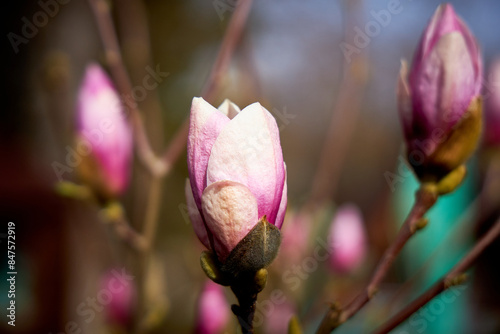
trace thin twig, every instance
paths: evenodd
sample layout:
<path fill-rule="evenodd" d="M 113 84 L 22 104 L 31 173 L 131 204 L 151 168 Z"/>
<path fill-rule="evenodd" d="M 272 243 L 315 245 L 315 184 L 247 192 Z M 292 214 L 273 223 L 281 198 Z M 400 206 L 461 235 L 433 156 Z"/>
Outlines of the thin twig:
<path fill-rule="evenodd" d="M 425 273 L 429 271 L 440 255 L 449 250 L 449 245 L 465 243 L 471 234 L 472 226 L 467 225 L 478 207 L 480 193 L 473 202 L 472 201 L 460 216 L 453 224 L 453 229 L 451 233 L 443 237 L 438 247 L 433 252 L 419 270 L 401 286 L 395 294 L 391 301 L 390 300 L 388 309 L 393 309 L 395 305 L 400 305 L 400 301 L 408 297 L 409 293 L 419 280 L 421 280 Z"/>
<path fill-rule="evenodd" d="M 149 190 L 148 199 L 148 203 L 145 216 L 145 220 L 143 232 L 144 236 L 150 246 L 153 243 L 158 221 L 159 207 L 161 200 L 161 184 L 160 180 L 153 180 Z"/>
<path fill-rule="evenodd" d="M 132 248 L 140 252 L 144 252 L 148 247 L 147 240 L 139 233 L 132 228 L 126 218 L 121 204 L 115 201 L 111 201 L 105 205 L 100 216 L 104 222 L 112 226 L 117 237 L 118 237 Z M 65 197 L 100 205 L 99 201 L 95 194 L 89 186 L 76 184 L 68 181 L 65 181 L 56 183 L 55 191 L 60 195 Z"/>
<path fill-rule="evenodd" d="M 161 200 L 162 182 L 162 178 L 152 178 L 149 190 L 148 199 L 144 221 L 143 230 L 143 236 L 147 247 L 142 254 L 140 266 L 142 267 L 137 280 L 141 282 L 141 292 L 138 296 L 137 303 L 138 309 L 141 313 L 138 313 L 138 321 L 136 329 L 136 333 L 146 333 L 150 330 L 148 322 L 142 320 L 149 317 L 151 305 L 148 305 L 146 298 L 149 270 L 151 263 L 154 240 L 158 224 L 158 217 Z"/>
<path fill-rule="evenodd" d="M 359 117 L 361 103 L 363 99 L 364 87 L 368 78 L 367 74 L 368 62 L 363 52 L 350 59 L 346 59 L 342 58 L 343 66 L 343 75 L 336 101 L 334 104 L 326 137 L 321 151 L 317 169 L 313 179 L 311 191 L 308 202 L 305 206 L 306 209 L 316 207 L 335 194 L 341 174 L 342 169 L 356 124 Z M 354 37 L 352 32 L 357 20 L 354 16 L 358 13 L 357 9 L 361 4 L 357 2 L 345 1 L 347 7 L 344 22 L 345 40 L 352 40 Z"/>
<path fill-rule="evenodd" d="M 474 263 L 485 250 L 494 240 L 500 236 L 500 219 L 498 219 L 494 225 L 475 245 L 460 261 L 452 270 L 434 285 L 426 291 L 419 297 L 412 302 L 406 307 L 391 318 L 387 322 L 377 329 L 374 333 L 378 334 L 387 333 L 399 325 L 428 302 L 450 287 L 462 283 L 465 273 Z"/>
<path fill-rule="evenodd" d="M 132 124 L 134 129 L 136 145 L 139 158 L 153 176 L 160 177 L 164 176 L 170 171 L 172 166 L 178 159 L 185 147 L 188 133 L 188 118 L 184 121 L 160 159 L 155 154 L 149 142 L 141 115 L 135 103 L 129 103 L 127 106 L 129 110 Z M 95 16 L 105 50 L 106 57 L 110 70 L 118 89 L 123 96 L 131 94 L 132 86 L 122 58 L 108 4 L 103 0 L 88 0 Z M 239 41 L 250 11 L 252 0 L 240 0 L 226 31 L 219 53 L 201 94 L 207 101 L 212 102 L 219 86 L 222 75 L 226 71 L 236 46 Z"/>
<path fill-rule="evenodd" d="M 212 68 L 208 78 L 202 90 L 201 96 L 210 103 L 213 103 L 223 75 L 226 71 L 236 47 L 240 39 L 251 9 L 252 0 L 240 0 L 229 23 L 218 54 L 215 62 Z M 189 127 L 189 121 L 187 117 L 184 121 L 165 151 L 162 158 L 165 169 L 165 174 L 169 171 L 184 149 L 186 145 Z"/>
<path fill-rule="evenodd" d="M 118 237 L 132 248 L 141 253 L 145 252 L 148 248 L 148 243 L 145 237 L 141 234 L 131 227 L 125 215 L 124 210 L 120 203 L 114 201 L 109 203 L 103 208 L 101 217 L 104 221 L 112 226 L 115 232 Z"/>
<path fill-rule="evenodd" d="M 363 291 L 350 303 L 345 308 L 332 307 L 325 316 L 317 332 L 319 334 L 327 334 L 339 326 L 359 311 L 376 293 L 381 283 L 387 274 L 392 264 L 404 246 L 408 241 L 420 227 L 419 225 L 422 221 L 424 215 L 435 203 L 437 199 L 437 193 L 428 189 L 423 185 L 416 195 L 416 200 L 412 209 L 404 223 L 400 229 L 396 238 L 383 255 L 369 283 Z"/>
<path fill-rule="evenodd" d="M 227 68 L 234 52 L 236 46 L 240 39 L 251 8 L 252 0 L 240 0 L 229 23 L 216 60 L 210 74 L 202 91 L 202 96 L 209 101 L 214 98 L 216 91 L 219 86 L 220 80 Z"/>
<path fill-rule="evenodd" d="M 132 90 L 132 85 L 122 58 L 116 32 L 110 12 L 109 5 L 103 0 L 88 0 L 94 14 L 105 52 L 106 59 L 112 76 L 117 87 L 122 96 L 127 96 L 131 94 Z M 135 144 L 138 155 L 141 161 L 151 174 L 156 176 L 164 174 L 164 166 L 156 156 L 149 142 L 141 116 L 136 103 L 123 103 L 127 110 L 134 133 Z"/>
<path fill-rule="evenodd" d="M 114 227 L 115 233 L 121 240 L 125 242 L 134 249 L 140 252 L 144 252 L 148 247 L 147 241 L 141 234 L 137 232 L 133 229 L 125 218 L 126 217 L 122 217 L 117 220 L 110 221 L 111 225 Z"/>

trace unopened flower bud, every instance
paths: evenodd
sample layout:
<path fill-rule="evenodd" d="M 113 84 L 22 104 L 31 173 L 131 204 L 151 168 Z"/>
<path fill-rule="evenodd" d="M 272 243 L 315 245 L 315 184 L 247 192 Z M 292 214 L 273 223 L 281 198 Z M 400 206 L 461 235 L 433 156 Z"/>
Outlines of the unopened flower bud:
<path fill-rule="evenodd" d="M 308 244 L 311 230 L 311 219 L 308 213 L 301 213 L 288 213 L 285 219 L 285 226 L 281 233 L 282 235 L 282 240 L 279 254 L 276 260 L 275 267 L 285 270 L 292 264 L 299 263 L 307 253 Z"/>
<path fill-rule="evenodd" d="M 229 306 L 225 296 L 223 288 L 219 285 L 210 281 L 208 281 L 203 288 L 198 303 L 196 334 L 216 334 L 221 333 L 228 323 L 230 315 L 229 310 Z"/>
<path fill-rule="evenodd" d="M 113 198 L 123 193 L 129 183 L 132 152 L 132 134 L 131 129 L 126 119 L 123 108 L 118 95 L 113 85 L 104 70 L 96 64 L 92 64 L 87 67 L 84 78 L 79 91 L 77 109 L 77 153 L 81 155 L 82 161 L 78 167 L 82 179 L 92 187 L 100 197 Z"/>
<path fill-rule="evenodd" d="M 437 180 L 464 163 L 469 157 L 475 148 L 479 139 L 481 126 L 481 108 L 480 93 L 482 77 L 482 64 L 480 51 L 476 40 L 466 25 L 455 13 L 451 4 L 444 4 L 437 9 L 422 37 L 407 78 L 407 63 L 402 63 L 398 87 L 398 105 L 407 146 L 408 161 L 421 180 Z"/>
<path fill-rule="evenodd" d="M 136 288 L 133 281 L 123 280 L 119 270 L 111 270 L 104 275 L 101 284 L 101 289 L 99 293 L 107 298 L 104 313 L 106 322 L 112 326 L 126 328 L 131 325 L 133 319 L 136 302 Z"/>
<path fill-rule="evenodd" d="M 362 215 L 359 209 L 355 205 L 347 204 L 338 208 L 333 218 L 329 232 L 329 242 L 331 254 L 330 259 L 330 263 L 333 270 L 344 273 L 353 271 L 361 264 L 365 257 L 367 251 L 366 238 L 366 234 Z"/>
<path fill-rule="evenodd" d="M 277 124 L 272 115 L 259 103 L 255 103 L 241 110 L 234 104 L 226 100 L 217 110 L 201 98 L 194 98 L 192 103 L 188 141 L 188 168 L 190 179 L 190 187 L 186 187 L 186 195 L 190 217 L 196 233 L 202 243 L 216 254 L 220 262 L 224 263 L 242 240 L 247 236 L 246 247 L 252 248 L 255 243 L 261 243 L 261 247 L 271 246 L 263 238 L 269 234 L 270 229 L 257 223 L 262 222 L 273 225 L 273 229 L 280 229 L 283 222 L 287 201 L 286 177 Z M 248 267 L 252 267 L 256 264 L 252 258 Z M 267 257 L 267 250 L 263 250 L 263 256 Z M 256 250 L 251 252 L 241 252 L 261 254 Z"/>

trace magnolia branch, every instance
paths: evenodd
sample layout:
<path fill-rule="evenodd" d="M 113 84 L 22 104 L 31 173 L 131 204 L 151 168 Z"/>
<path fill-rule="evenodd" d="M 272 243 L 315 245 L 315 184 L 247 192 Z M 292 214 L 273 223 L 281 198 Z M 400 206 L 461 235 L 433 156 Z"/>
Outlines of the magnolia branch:
<path fill-rule="evenodd" d="M 142 252 L 148 248 L 148 244 L 145 237 L 132 228 L 126 218 L 122 206 L 117 202 L 113 201 L 106 204 L 102 210 L 101 218 L 106 223 L 113 227 L 116 235 L 124 242 L 137 251 Z M 99 202 L 92 190 L 87 185 L 79 185 L 68 181 L 64 181 L 56 184 L 55 190 L 59 195 L 77 200 L 86 201 L 93 203 L 97 203 Z"/>
<path fill-rule="evenodd" d="M 387 333 L 395 328 L 432 299 L 454 285 L 461 284 L 465 277 L 465 272 L 469 269 L 492 242 L 500 236 L 500 219 L 498 219 L 494 225 L 475 245 L 449 273 L 407 306 L 391 318 L 374 332 L 377 334 Z"/>
<path fill-rule="evenodd" d="M 132 92 L 132 85 L 123 60 L 112 18 L 110 12 L 109 6 L 105 0 L 88 0 L 94 14 L 105 52 L 106 59 L 112 76 L 117 87 L 122 96 L 126 96 Z M 137 107 L 136 103 L 126 103 L 125 105 L 134 132 L 134 136 L 137 152 L 140 159 L 143 164 L 149 171 L 153 175 L 161 175 L 164 171 L 163 165 L 159 163 L 148 139 L 139 109 Z"/>
<path fill-rule="evenodd" d="M 124 210 L 120 203 L 116 202 L 111 202 L 106 205 L 102 211 L 102 217 L 104 221 L 112 226 L 117 236 L 131 247 L 136 250 L 140 252 L 144 252 L 149 248 L 149 244 L 146 238 L 141 234 L 131 227 L 125 216 Z"/>
<path fill-rule="evenodd" d="M 365 53 L 360 53 L 350 61 L 342 58 L 343 66 L 343 75 L 336 101 L 333 106 L 331 118 L 321 152 L 316 172 L 313 179 L 310 196 L 305 206 L 305 209 L 315 208 L 326 200 L 335 196 L 336 189 L 340 178 L 342 169 L 360 112 L 365 87 L 368 77 L 367 73 L 369 64 Z M 345 3 L 346 7 L 344 17 L 345 40 L 353 40 L 352 31 L 358 21 L 359 3 L 347 1 Z"/>
<path fill-rule="evenodd" d="M 396 238 L 383 255 L 370 281 L 364 290 L 350 303 L 345 308 L 340 308 L 336 305 L 332 306 L 323 319 L 321 324 L 317 332 L 319 334 L 325 334 L 329 333 L 354 315 L 370 300 L 371 300 L 378 290 L 381 283 L 386 276 L 392 264 L 404 246 L 417 230 L 425 226 L 426 220 L 422 218 L 428 210 L 434 205 L 437 199 L 437 193 L 430 185 L 423 184 L 416 196 L 416 200 L 414 205 L 403 225 L 400 229 Z"/>
<path fill-rule="evenodd" d="M 156 155 L 151 146 L 147 136 L 141 114 L 136 105 L 132 104 L 127 106 L 129 110 L 130 118 L 134 131 L 138 156 L 143 164 L 153 176 L 162 177 L 169 172 L 185 148 L 188 132 L 188 119 L 185 120 L 174 136 L 161 158 Z M 110 70 L 119 91 L 123 94 L 129 94 L 133 89 L 122 58 L 116 33 L 110 13 L 108 4 L 103 0 L 88 0 L 94 13 Z M 220 84 L 220 79 L 227 68 L 241 35 L 250 11 L 252 0 L 240 0 L 238 4 L 228 26 L 219 52 L 210 74 L 204 86 L 201 94 L 207 101 L 212 102 Z"/>

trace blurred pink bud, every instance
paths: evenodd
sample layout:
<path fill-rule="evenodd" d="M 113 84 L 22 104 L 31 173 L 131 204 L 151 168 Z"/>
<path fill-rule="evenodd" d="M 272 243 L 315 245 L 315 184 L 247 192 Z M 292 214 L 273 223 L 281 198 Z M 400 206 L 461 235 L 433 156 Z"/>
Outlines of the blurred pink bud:
<path fill-rule="evenodd" d="M 268 313 L 265 314 L 266 318 L 265 327 L 265 333 L 272 334 L 288 334 L 288 326 L 289 322 L 292 317 L 296 312 L 295 308 L 290 302 L 286 301 L 282 303 L 276 304 L 275 303 L 274 307 L 269 309 Z"/>
<path fill-rule="evenodd" d="M 490 71 L 489 89 L 490 93 L 486 101 L 485 120 L 485 141 L 487 145 L 491 145 L 500 146 L 500 57 L 492 65 Z"/>
<path fill-rule="evenodd" d="M 298 263 L 306 253 L 310 234 L 310 219 L 306 214 L 300 213 L 295 213 L 293 214 L 287 214 L 286 222 L 286 226 L 282 231 L 282 240 L 279 253 L 276 262 L 280 263 L 283 262 L 286 267 L 291 263 Z"/>
<path fill-rule="evenodd" d="M 221 333 L 228 323 L 230 317 L 229 306 L 225 296 L 223 288 L 219 285 L 211 281 L 207 281 L 201 293 L 198 303 L 198 316 L 196 328 L 196 334 L 214 334 Z"/>
<path fill-rule="evenodd" d="M 279 132 L 275 119 L 264 107 L 257 103 L 248 106 L 241 111 L 235 104 L 227 100 L 217 109 L 212 106 L 201 98 L 194 98 L 192 102 L 187 150 L 188 154 L 188 168 L 190 179 L 190 188 L 186 187 L 187 206 L 198 210 L 188 210 L 196 234 L 206 247 L 211 249 L 208 235 L 213 235 L 214 249 L 220 260 L 224 261 L 237 244 L 247 235 L 264 215 L 268 222 L 280 228 L 283 222 L 287 201 L 286 175 L 279 136 Z"/>
<path fill-rule="evenodd" d="M 471 103 L 480 93 L 482 77 L 482 63 L 480 51 L 476 40 L 467 26 L 456 14 L 451 4 L 443 4 L 437 9 L 422 36 L 411 67 L 408 82 L 406 62 L 402 63 L 398 87 L 398 106 L 409 151 L 418 150 L 427 157 L 433 154 L 444 139 L 449 136 L 454 126 L 463 119 Z"/>
<path fill-rule="evenodd" d="M 85 167 L 80 169 L 84 178 L 106 196 L 114 197 L 120 195 L 126 189 L 129 180 L 132 151 L 132 133 L 125 116 L 123 108 L 118 95 L 110 80 L 102 68 L 96 64 L 90 64 L 86 69 L 85 76 L 79 91 L 77 109 L 77 130 L 79 138 L 79 145 L 86 145 Z"/>
<path fill-rule="evenodd" d="M 331 252 L 330 263 L 334 270 L 340 272 L 349 272 L 357 268 L 365 258 L 367 250 L 366 239 L 366 234 L 362 215 L 358 207 L 349 203 L 338 208 L 332 221 L 329 232 L 329 243 Z"/>
<path fill-rule="evenodd" d="M 98 297 L 103 295 L 102 301 L 104 308 L 104 314 L 107 322 L 116 326 L 127 327 L 130 325 L 133 319 L 136 300 L 136 288 L 132 280 L 124 279 L 123 271 L 116 269 L 107 272 L 103 277 L 101 284 L 101 289 L 98 294 Z"/>

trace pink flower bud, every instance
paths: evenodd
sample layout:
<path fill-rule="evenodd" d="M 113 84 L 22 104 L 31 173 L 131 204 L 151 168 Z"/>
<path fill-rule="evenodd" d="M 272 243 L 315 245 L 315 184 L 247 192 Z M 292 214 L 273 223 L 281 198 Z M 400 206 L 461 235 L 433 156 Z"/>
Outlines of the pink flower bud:
<path fill-rule="evenodd" d="M 332 221 L 329 232 L 329 243 L 331 252 L 330 263 L 334 270 L 340 272 L 349 272 L 357 268 L 365 258 L 366 252 L 366 238 L 364 225 L 362 215 L 359 209 L 355 205 L 347 204 L 338 208 Z"/>
<path fill-rule="evenodd" d="M 136 299 L 136 288 L 133 281 L 128 280 L 124 280 L 121 270 L 116 269 L 108 272 L 104 275 L 101 284 L 101 288 L 98 293 L 102 298 L 105 318 L 108 323 L 116 326 L 127 327 L 132 323 Z"/>
<path fill-rule="evenodd" d="M 416 164 L 425 164 L 425 160 L 436 152 L 441 144 L 449 138 L 455 126 L 468 116 L 468 112 L 472 102 L 480 95 L 482 76 L 482 64 L 480 51 L 476 40 L 466 25 L 455 13 L 451 4 L 444 4 L 438 8 L 424 32 L 414 58 L 407 82 L 407 67 L 404 61 L 401 69 L 398 87 L 398 105 L 408 149 L 410 163 L 415 167 Z"/>
<path fill-rule="evenodd" d="M 213 238 L 214 250 L 222 262 L 264 215 L 268 222 L 281 229 L 287 202 L 286 177 L 277 124 L 272 115 L 259 103 L 255 103 L 241 110 L 227 99 L 217 110 L 201 98 L 194 98 L 192 103 L 188 141 L 188 168 L 191 188 L 186 188 L 186 195 L 191 219 L 195 232 L 204 245 L 210 249 L 210 234 Z"/>
<path fill-rule="evenodd" d="M 82 177 L 102 194 L 108 197 L 113 197 L 119 195 L 126 189 L 129 180 L 132 151 L 132 135 L 130 127 L 126 119 L 123 108 L 118 95 L 110 80 L 102 68 L 96 64 L 92 64 L 87 67 L 84 78 L 79 91 L 77 109 L 77 129 L 79 141 L 79 146 L 85 146 L 86 150 L 82 154 L 85 162 L 80 170 Z"/>
<path fill-rule="evenodd" d="M 292 303 L 287 300 L 276 304 L 271 309 L 270 307 L 268 312 L 265 312 L 264 316 L 266 316 L 265 329 L 265 333 L 272 334 L 288 334 L 288 326 L 291 319 L 296 313 L 296 310 Z"/>
<path fill-rule="evenodd" d="M 288 268 L 290 264 L 294 264 L 299 263 L 306 254 L 307 250 L 311 227 L 310 217 L 305 213 L 294 213 L 292 214 L 288 213 L 286 220 L 286 226 L 282 231 L 282 240 L 277 260 L 279 266 L 281 263 L 283 266 Z"/>
<path fill-rule="evenodd" d="M 490 70 L 489 85 L 489 95 L 486 101 L 485 118 L 485 141 L 487 145 L 491 145 L 500 146 L 500 57 L 492 65 Z"/>
<path fill-rule="evenodd" d="M 223 288 L 219 285 L 211 281 L 207 281 L 201 293 L 198 303 L 198 316 L 196 328 L 196 334 L 216 334 L 221 333 L 228 323 L 230 316 L 228 303 L 224 294 Z"/>

